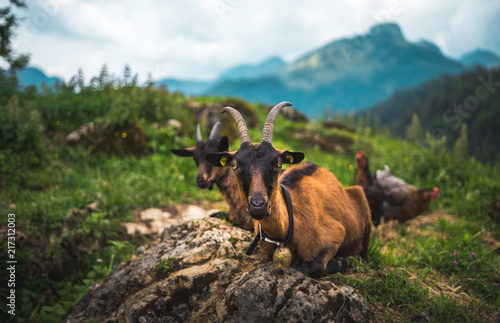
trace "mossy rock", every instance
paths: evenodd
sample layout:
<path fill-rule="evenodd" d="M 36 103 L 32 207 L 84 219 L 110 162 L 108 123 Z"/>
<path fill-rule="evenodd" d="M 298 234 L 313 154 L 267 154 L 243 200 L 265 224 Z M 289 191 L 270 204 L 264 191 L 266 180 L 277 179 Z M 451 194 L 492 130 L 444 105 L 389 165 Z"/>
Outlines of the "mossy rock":
<path fill-rule="evenodd" d="M 112 155 L 129 155 L 142 156 L 148 153 L 148 145 L 145 133 L 142 127 L 137 124 L 126 124 L 121 126 L 117 125 L 97 125 L 90 123 L 84 125 L 75 131 L 69 134 L 66 138 L 66 142 L 70 145 L 74 146 L 78 145 L 82 145 L 88 148 L 93 146 L 93 152 L 103 152 Z"/>
<path fill-rule="evenodd" d="M 295 108 L 293 107 L 286 107 L 280 111 L 280 115 L 287 120 L 300 123 L 305 123 L 309 122 L 308 118 L 301 112 Z M 272 106 L 266 106 L 265 109 L 268 112 L 274 107 Z"/>
<path fill-rule="evenodd" d="M 219 111 L 224 107 L 229 106 L 234 108 L 240 112 L 244 118 L 248 127 L 254 128 L 259 126 L 258 115 L 255 107 L 249 103 L 243 100 L 235 98 L 229 98 L 220 102 L 219 105 L 220 108 Z M 228 120 L 230 120 L 234 123 L 234 122 L 230 116 Z"/>
<path fill-rule="evenodd" d="M 306 147 L 310 149 L 317 147 L 322 151 L 326 151 L 345 152 L 349 151 L 351 147 L 354 142 L 353 138 L 347 136 L 337 135 L 324 136 L 319 133 L 308 131 L 297 131 L 295 130 L 291 132 L 293 137 L 300 140 L 305 143 Z"/>

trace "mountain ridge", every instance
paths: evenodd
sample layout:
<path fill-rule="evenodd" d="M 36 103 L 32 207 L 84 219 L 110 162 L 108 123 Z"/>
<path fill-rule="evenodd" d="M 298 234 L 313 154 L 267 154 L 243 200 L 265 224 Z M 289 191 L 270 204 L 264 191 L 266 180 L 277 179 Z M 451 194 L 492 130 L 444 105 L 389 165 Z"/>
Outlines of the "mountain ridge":
<path fill-rule="evenodd" d="M 455 74 L 462 72 L 465 68 L 461 63 L 445 56 L 437 46 L 427 41 L 413 43 L 406 40 L 399 26 L 393 23 L 374 25 L 367 34 L 334 41 L 314 51 L 309 52 L 281 68 L 269 84 L 269 77 L 252 80 L 226 81 L 215 83 L 205 94 L 210 95 L 225 95 L 238 96 L 251 101 L 263 101 L 269 103 L 279 102 L 285 98 L 293 103 L 303 112 L 311 116 L 317 116 L 328 106 L 346 111 L 358 111 L 366 108 L 389 97 L 395 90 L 418 85 L 425 81 L 444 73 Z M 257 87 L 270 93 L 263 93 L 254 89 L 248 89 L 249 84 L 254 84 L 263 83 Z"/>

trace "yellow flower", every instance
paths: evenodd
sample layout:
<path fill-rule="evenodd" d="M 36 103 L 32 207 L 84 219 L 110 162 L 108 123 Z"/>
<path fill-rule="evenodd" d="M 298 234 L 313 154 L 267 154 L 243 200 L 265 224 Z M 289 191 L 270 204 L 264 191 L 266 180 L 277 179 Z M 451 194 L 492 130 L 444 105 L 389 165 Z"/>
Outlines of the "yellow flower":
<path fill-rule="evenodd" d="M 124 140 L 127 136 L 127 135 L 125 132 L 121 134 L 121 136 Z"/>
<path fill-rule="evenodd" d="M 55 153 L 54 156 L 56 159 L 60 156 L 59 155 L 58 153 Z"/>
<path fill-rule="evenodd" d="M 60 121 L 57 121 L 55 122 L 58 127 L 60 125 Z"/>
<path fill-rule="evenodd" d="M 405 162 L 403 163 L 408 163 L 409 162 L 409 158 L 408 157 L 404 157 L 403 161 Z"/>
<path fill-rule="evenodd" d="M 447 181 L 448 181 L 450 177 L 447 175 L 445 177 L 446 182 Z"/>
<path fill-rule="evenodd" d="M 349 171 L 353 171 L 354 170 L 354 166 L 353 165 L 349 165 Z"/>

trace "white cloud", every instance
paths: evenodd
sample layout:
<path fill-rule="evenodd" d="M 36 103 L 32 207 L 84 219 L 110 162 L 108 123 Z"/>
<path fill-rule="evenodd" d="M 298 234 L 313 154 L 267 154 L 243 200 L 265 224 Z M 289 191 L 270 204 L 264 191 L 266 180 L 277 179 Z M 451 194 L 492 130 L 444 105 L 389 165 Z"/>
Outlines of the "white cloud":
<path fill-rule="evenodd" d="M 293 2 L 285 0 L 266 1 L 262 0 L 165 1 L 157 0 L 144 1 L 120 0 L 99 1 L 95 0 L 33 0 L 28 2 L 27 18 L 19 29 L 15 44 L 17 50 L 31 53 L 31 64 L 42 68 L 49 74 L 57 74 L 68 80 L 81 66 L 87 77 L 97 75 L 103 64 L 107 63 L 110 72 L 120 75 L 126 63 L 144 79 L 150 71 L 155 78 L 168 77 L 208 79 L 216 76 L 224 69 L 246 62 L 254 63 L 276 55 L 292 60 L 333 40 L 366 32 L 377 21 L 393 20 L 399 23 L 405 35 L 411 40 L 426 39 L 437 43 L 447 55 L 456 57 L 476 47 L 488 48 L 500 53 L 499 31 L 500 17 L 500 3 L 496 0 L 486 0 L 479 3 L 469 0 L 415 1 L 381 0 L 374 1 L 352 0 L 333 1 L 327 0 Z"/>

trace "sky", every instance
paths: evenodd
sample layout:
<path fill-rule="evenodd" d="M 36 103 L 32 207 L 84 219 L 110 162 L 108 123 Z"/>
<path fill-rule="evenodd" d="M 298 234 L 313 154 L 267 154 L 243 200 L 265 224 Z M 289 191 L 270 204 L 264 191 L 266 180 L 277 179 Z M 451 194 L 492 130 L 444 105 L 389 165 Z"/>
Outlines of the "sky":
<path fill-rule="evenodd" d="M 30 65 L 40 68 L 50 76 L 58 76 L 67 82 L 81 67 L 87 79 L 98 74 L 105 63 L 110 73 L 120 77 L 126 64 L 145 81 L 149 73 L 155 81 L 167 77 L 189 80 L 213 80 L 226 69 L 244 63 L 255 64 L 273 56 L 279 56 L 287 61 L 291 61 L 332 41 L 365 33 L 376 23 L 397 22 L 409 41 L 429 40 L 439 46 L 445 55 L 455 58 L 477 48 L 489 49 L 500 56 L 500 0 L 322 0 L 302 1 L 280 0 L 146 0 L 142 1 L 124 0 L 27 0 L 28 9 L 16 11 L 23 19 L 17 29 L 13 45 L 15 51 L 31 53 Z M 9 1 L 0 0 L 0 7 L 4 7 Z"/>

